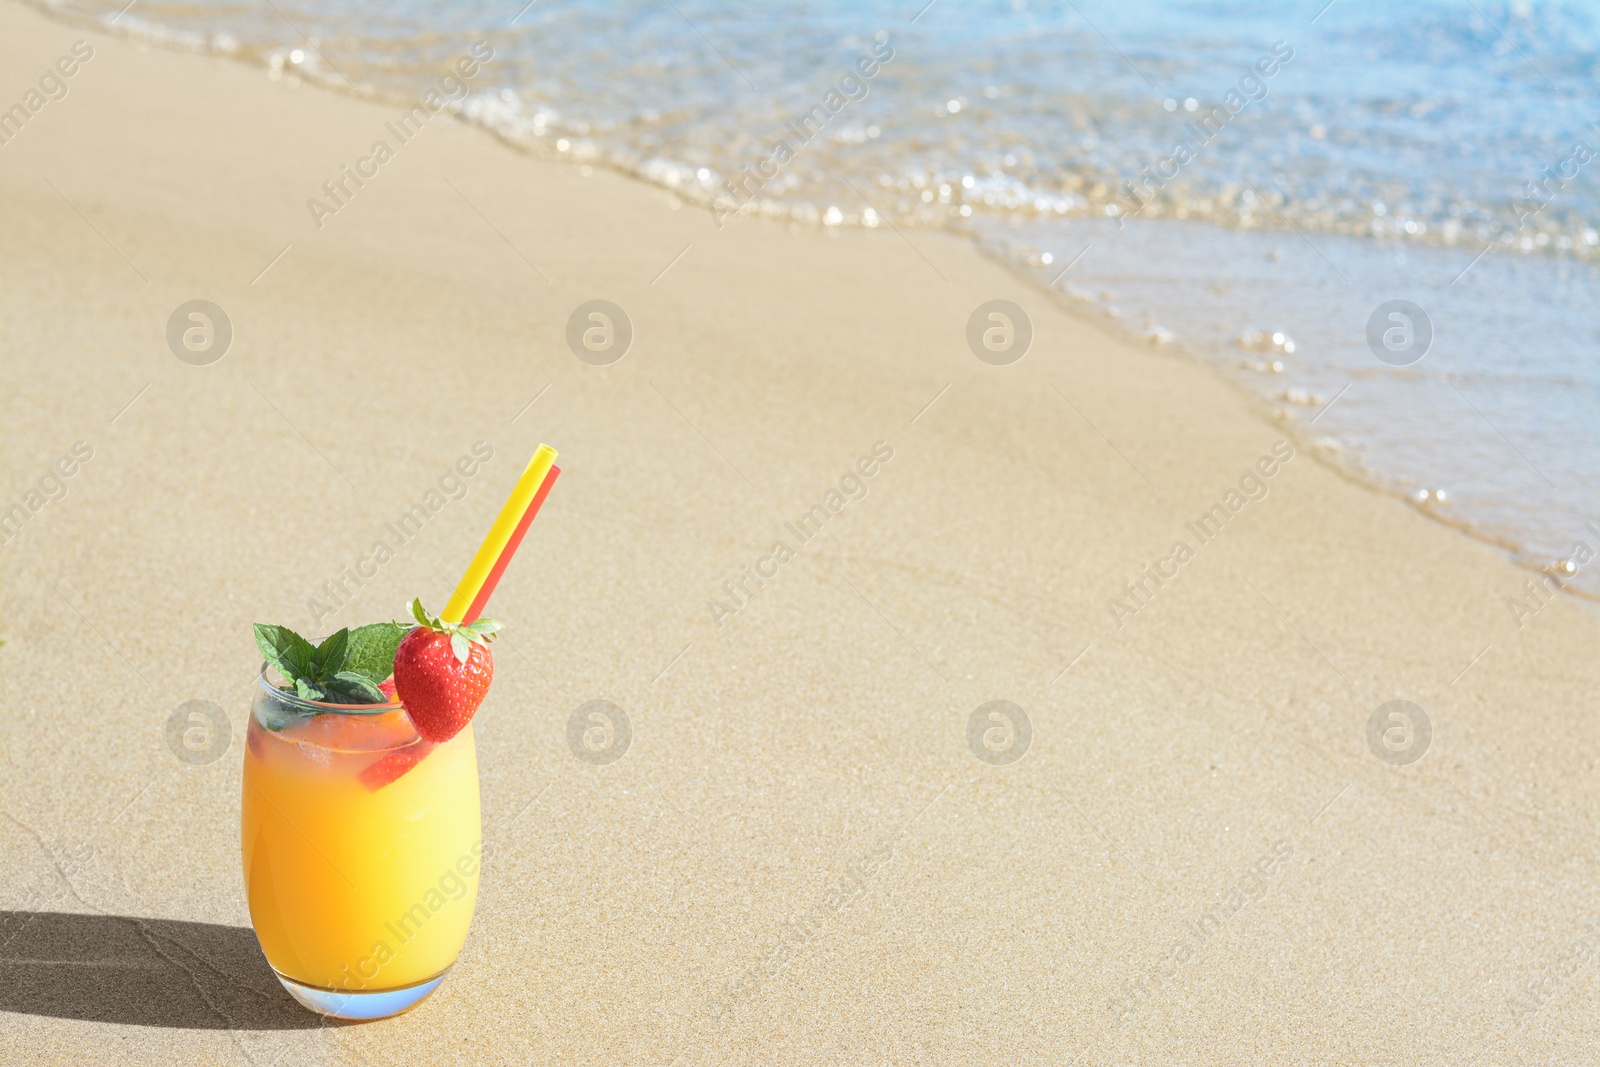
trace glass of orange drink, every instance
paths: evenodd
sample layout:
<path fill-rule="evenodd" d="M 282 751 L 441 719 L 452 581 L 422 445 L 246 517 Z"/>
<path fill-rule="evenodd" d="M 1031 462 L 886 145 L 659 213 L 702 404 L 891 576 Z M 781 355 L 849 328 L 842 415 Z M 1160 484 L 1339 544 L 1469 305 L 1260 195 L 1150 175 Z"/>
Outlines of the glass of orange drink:
<path fill-rule="evenodd" d="M 301 1004 L 326 1016 L 373 1020 L 409 1010 L 437 989 L 461 951 L 473 916 L 482 854 L 478 773 L 471 724 L 438 745 L 422 738 L 401 703 L 339 704 L 306 699 L 271 682 L 264 666 L 248 723 L 242 802 L 243 868 L 252 923 L 267 960 L 288 992 Z"/>

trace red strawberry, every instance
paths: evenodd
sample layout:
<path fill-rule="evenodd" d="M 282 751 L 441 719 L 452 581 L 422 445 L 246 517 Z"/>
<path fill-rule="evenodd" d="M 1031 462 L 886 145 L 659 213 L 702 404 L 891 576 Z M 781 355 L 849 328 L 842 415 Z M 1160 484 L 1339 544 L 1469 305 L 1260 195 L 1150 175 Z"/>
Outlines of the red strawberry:
<path fill-rule="evenodd" d="M 494 620 L 480 619 L 468 624 L 448 623 L 428 614 L 415 599 L 410 608 L 419 624 L 401 640 L 395 656 L 394 673 L 396 692 L 421 737 L 439 744 L 453 737 L 469 722 L 486 695 L 493 676 L 493 659 L 488 644 L 500 627 Z"/>

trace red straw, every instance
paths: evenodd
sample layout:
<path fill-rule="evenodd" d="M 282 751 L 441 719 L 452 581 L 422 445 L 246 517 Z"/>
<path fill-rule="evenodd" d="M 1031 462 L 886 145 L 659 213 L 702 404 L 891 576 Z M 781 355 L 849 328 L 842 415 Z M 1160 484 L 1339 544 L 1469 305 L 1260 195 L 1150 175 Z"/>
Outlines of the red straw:
<path fill-rule="evenodd" d="M 560 472 L 559 466 L 553 466 L 539 487 L 525 512 L 462 619 L 463 623 L 472 622 L 479 618 L 506 568 L 519 546 Z"/>

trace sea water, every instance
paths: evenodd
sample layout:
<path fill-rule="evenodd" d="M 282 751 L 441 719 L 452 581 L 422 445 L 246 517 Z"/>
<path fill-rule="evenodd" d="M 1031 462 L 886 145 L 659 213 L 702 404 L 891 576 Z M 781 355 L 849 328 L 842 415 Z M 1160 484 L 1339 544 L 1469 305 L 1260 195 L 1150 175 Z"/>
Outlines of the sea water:
<path fill-rule="evenodd" d="M 281 78 L 303 78 L 366 94 L 412 100 L 476 40 L 490 41 L 497 55 L 454 108 L 535 154 L 622 169 L 678 191 L 685 203 L 725 217 L 736 210 L 818 226 L 892 226 L 911 242 L 931 227 L 963 232 L 1055 294 L 1153 345 L 1219 363 L 1333 462 L 1541 568 L 1569 558 L 1600 516 L 1600 300 L 1600 107 L 1593 98 L 1600 58 L 1600 11 L 1594 4 L 1316 1 L 1296 4 L 1083 2 L 617 2 L 268 3 L 75 0 L 46 6 L 175 46 L 230 53 Z M 1574 587 L 1600 594 L 1600 563 L 1579 571 Z"/>

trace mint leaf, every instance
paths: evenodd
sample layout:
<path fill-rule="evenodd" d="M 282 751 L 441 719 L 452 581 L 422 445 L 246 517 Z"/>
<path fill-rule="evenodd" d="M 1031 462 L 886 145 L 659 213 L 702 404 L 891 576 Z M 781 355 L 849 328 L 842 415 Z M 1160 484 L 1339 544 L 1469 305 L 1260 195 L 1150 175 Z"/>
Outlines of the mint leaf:
<path fill-rule="evenodd" d="M 396 622 L 385 622 L 361 626 L 351 632 L 343 671 L 360 675 L 375 684 L 386 680 L 392 675 L 395 655 L 400 642 L 411 629 L 409 625 Z"/>
<path fill-rule="evenodd" d="M 317 677 L 322 678 L 335 674 L 345 666 L 346 652 L 350 636 L 349 628 L 343 628 L 328 637 L 315 649 L 313 666 Z"/>
<path fill-rule="evenodd" d="M 296 678 L 313 676 L 314 670 L 315 649 L 307 640 L 292 631 L 286 631 L 289 646 L 283 656 L 283 662 L 293 673 L 289 676 Z"/>
<path fill-rule="evenodd" d="M 365 676 L 349 671 L 341 671 L 334 675 L 323 683 L 330 697 L 343 703 L 358 704 L 381 704 L 389 702 L 389 697 Z"/>
<path fill-rule="evenodd" d="M 286 627 L 256 623 L 254 629 L 258 647 L 269 665 L 286 680 L 295 680 L 313 675 L 315 651 L 305 639 Z"/>
<path fill-rule="evenodd" d="M 253 628 L 258 648 L 268 664 L 281 675 L 287 677 L 288 673 L 283 666 L 282 657 L 288 646 L 287 635 L 288 631 L 281 627 L 266 624 L 254 623 Z"/>
<path fill-rule="evenodd" d="M 294 678 L 296 692 L 301 699 L 312 701 L 321 701 L 325 699 L 326 691 L 321 687 L 308 682 L 304 676 Z"/>

